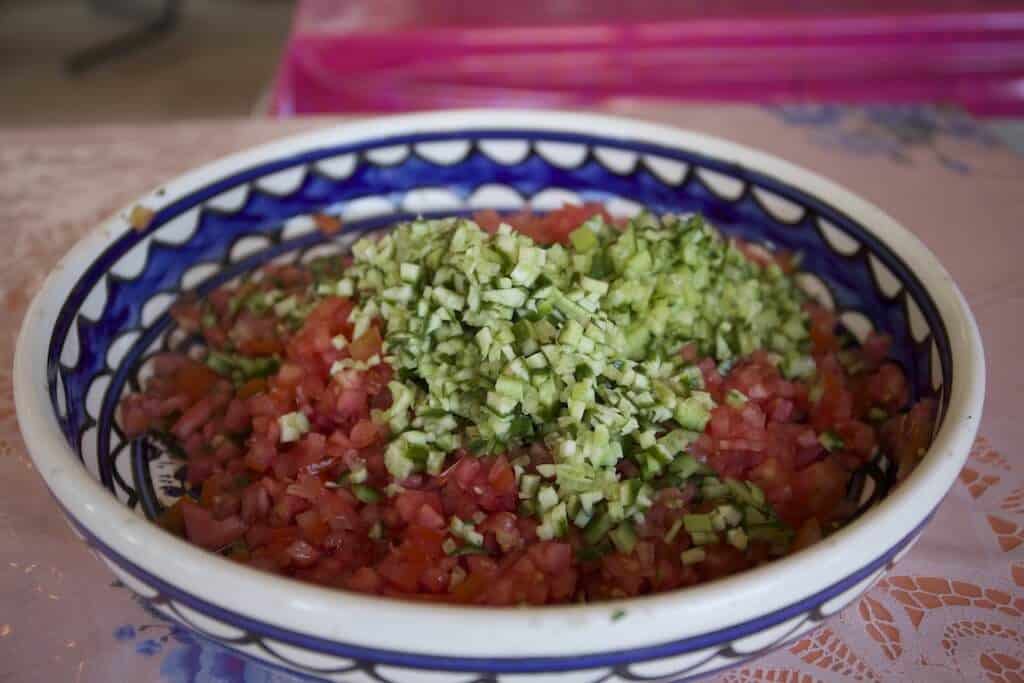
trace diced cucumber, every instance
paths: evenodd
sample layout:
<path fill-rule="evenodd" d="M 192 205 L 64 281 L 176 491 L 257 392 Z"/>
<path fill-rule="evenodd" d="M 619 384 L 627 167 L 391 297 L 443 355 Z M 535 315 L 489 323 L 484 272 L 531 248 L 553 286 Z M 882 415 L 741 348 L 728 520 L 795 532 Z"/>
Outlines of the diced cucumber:
<path fill-rule="evenodd" d="M 616 548 L 623 554 L 630 554 L 633 550 L 637 541 L 637 536 L 632 524 L 628 522 L 623 522 L 608 533 L 609 536 Z"/>
<path fill-rule="evenodd" d="M 689 534 L 707 532 L 712 532 L 714 529 L 710 514 L 694 514 L 687 514 L 682 517 L 683 524 Z"/>
<path fill-rule="evenodd" d="M 812 376 L 815 364 L 807 354 L 807 317 L 802 310 L 803 296 L 781 269 L 754 264 L 699 217 L 641 215 L 619 231 L 595 217 L 570 233 L 568 245 L 541 246 L 504 224 L 491 236 L 466 219 L 419 220 L 401 225 L 382 239 L 360 239 L 353 247 L 353 263 L 336 284 L 320 276 L 310 296 L 359 296 L 349 319 L 358 337 L 373 324 L 385 331 L 384 350 L 375 363 L 387 362 L 401 381 L 391 382 L 392 407 L 372 412 L 372 418 L 388 427 L 393 438 L 385 451 L 385 466 L 397 482 L 416 472 L 439 473 L 451 451 L 463 445 L 478 454 L 508 452 L 543 439 L 555 460 L 529 474 L 529 461 L 514 466 L 523 508 L 540 517 L 540 534 L 551 539 L 565 534 L 570 519 L 598 542 L 614 530 L 616 547 L 629 545 L 627 528 L 653 503 L 653 484 L 699 481 L 702 499 L 718 505 L 703 521 L 678 525 L 706 543 L 759 517 L 776 524 L 760 490 L 739 482 L 719 481 L 687 451 L 706 426 L 715 403 L 704 389 L 704 371 L 678 354 L 683 344 L 695 344 L 700 356 L 713 356 L 724 375 L 739 355 L 762 347 L 774 353 L 787 376 Z M 299 319 L 306 314 L 306 299 L 283 293 L 261 294 L 260 305 Z M 343 383 L 373 366 L 372 361 L 338 360 L 336 382 Z M 616 467 L 625 454 L 638 464 L 641 476 L 623 480 Z M 745 404 L 747 397 L 733 389 L 724 400 L 737 408 Z M 289 425 L 283 436 L 301 438 L 301 425 Z M 340 335 L 331 344 L 340 351 L 350 342 Z"/>
<path fill-rule="evenodd" d="M 610 514 L 597 514 L 584 530 L 584 539 L 588 545 L 595 545 L 605 537 L 614 525 L 614 520 Z"/>
<path fill-rule="evenodd" d="M 703 562 L 706 558 L 706 551 L 700 547 L 694 547 L 681 552 L 681 560 L 684 566 L 689 566 Z"/>

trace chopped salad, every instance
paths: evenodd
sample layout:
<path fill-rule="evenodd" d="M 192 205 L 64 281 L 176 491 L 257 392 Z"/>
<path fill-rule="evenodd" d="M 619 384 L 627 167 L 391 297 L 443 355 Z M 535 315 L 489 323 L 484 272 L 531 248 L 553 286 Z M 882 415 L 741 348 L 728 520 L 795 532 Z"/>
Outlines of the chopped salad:
<path fill-rule="evenodd" d="M 857 513 L 848 492 L 854 472 L 883 449 L 905 476 L 930 444 L 935 402 L 912 402 L 901 366 L 888 360 L 889 337 L 874 333 L 859 346 L 840 330 L 832 313 L 809 301 L 794 282 L 798 258 L 722 236 L 700 216 L 642 214 L 626 222 L 613 220 L 598 204 L 538 215 L 493 213 L 404 223 L 380 238 L 361 238 L 347 255 L 322 258 L 305 266 L 272 265 L 201 300 L 184 298 L 171 311 L 179 326 L 202 341 L 203 355 L 159 354 L 142 392 L 124 397 L 119 418 L 128 435 L 161 439 L 180 459 L 186 493 L 157 519 L 165 529 L 240 563 L 331 587 L 411 599 L 493 605 L 583 602 L 655 593 L 713 580 L 796 551 L 832 532 Z"/>

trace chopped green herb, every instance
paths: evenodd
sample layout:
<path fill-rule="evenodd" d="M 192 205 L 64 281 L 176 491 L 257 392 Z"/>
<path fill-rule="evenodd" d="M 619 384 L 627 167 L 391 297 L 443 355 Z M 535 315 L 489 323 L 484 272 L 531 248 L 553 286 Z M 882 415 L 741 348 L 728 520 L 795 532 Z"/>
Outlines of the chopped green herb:
<path fill-rule="evenodd" d="M 373 488 L 362 484 L 354 484 L 352 488 L 353 492 L 357 499 L 364 503 L 369 504 L 378 502 L 383 498 L 380 492 Z"/>
<path fill-rule="evenodd" d="M 832 431 L 827 431 L 820 434 L 818 439 L 820 444 L 827 450 L 830 452 L 836 452 L 842 450 L 844 447 L 844 442 L 839 436 L 839 435 Z"/>
<path fill-rule="evenodd" d="M 731 389 L 726 393 L 725 400 L 727 404 L 735 408 L 740 408 L 747 403 L 748 399 L 743 393 L 736 389 Z"/>

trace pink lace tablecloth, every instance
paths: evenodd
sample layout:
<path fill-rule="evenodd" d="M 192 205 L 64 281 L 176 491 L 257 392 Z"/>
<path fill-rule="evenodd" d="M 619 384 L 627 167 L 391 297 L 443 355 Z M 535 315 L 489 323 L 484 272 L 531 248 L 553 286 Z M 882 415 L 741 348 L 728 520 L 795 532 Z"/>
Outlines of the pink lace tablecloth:
<path fill-rule="evenodd" d="M 1024 275 L 1019 263 L 1024 241 L 1024 161 L 996 143 L 970 119 L 929 109 L 812 107 L 782 109 L 661 107 L 622 101 L 611 109 L 681 125 L 754 145 L 821 172 L 879 204 L 915 232 L 938 254 L 960 284 L 982 327 L 990 371 L 986 412 L 980 438 L 960 479 L 911 553 L 857 604 L 799 643 L 721 677 L 727 681 L 1024 681 L 1024 466 L 1014 446 L 1024 441 L 1024 421 L 1020 416 L 1024 371 L 1018 355 L 1024 326 Z M 298 120 L 285 123 L 262 121 L 199 122 L 165 126 L 0 130 L 0 374 L 0 682 L 139 681 L 263 683 L 301 680 L 241 658 L 153 617 L 74 539 L 26 455 L 14 416 L 10 374 L 15 336 L 27 301 L 60 255 L 91 226 L 150 187 L 197 164 L 261 141 L 328 124 L 328 120 Z"/>

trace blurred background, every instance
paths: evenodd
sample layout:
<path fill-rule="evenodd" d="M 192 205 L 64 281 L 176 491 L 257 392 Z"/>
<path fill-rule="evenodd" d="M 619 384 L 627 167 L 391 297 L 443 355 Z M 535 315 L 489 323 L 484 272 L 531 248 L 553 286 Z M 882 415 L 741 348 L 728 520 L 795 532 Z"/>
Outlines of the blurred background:
<path fill-rule="evenodd" d="M 283 0 L 0 0 L 0 125 L 24 125 L 156 121 L 192 118 L 245 116 L 256 113 L 272 81 L 288 34 L 296 3 Z"/>
<path fill-rule="evenodd" d="M 821 102 L 953 108 L 969 113 L 1015 143 L 1024 137 L 1024 3 L 1001 0 L 836 0 L 831 2 L 791 0 L 559 0 L 494 3 L 443 0 L 0 0 L 0 126 L 140 122 L 247 116 L 272 117 L 496 105 L 573 107 L 598 106 L 619 98 L 681 102 L 723 102 L 768 105 Z"/>

